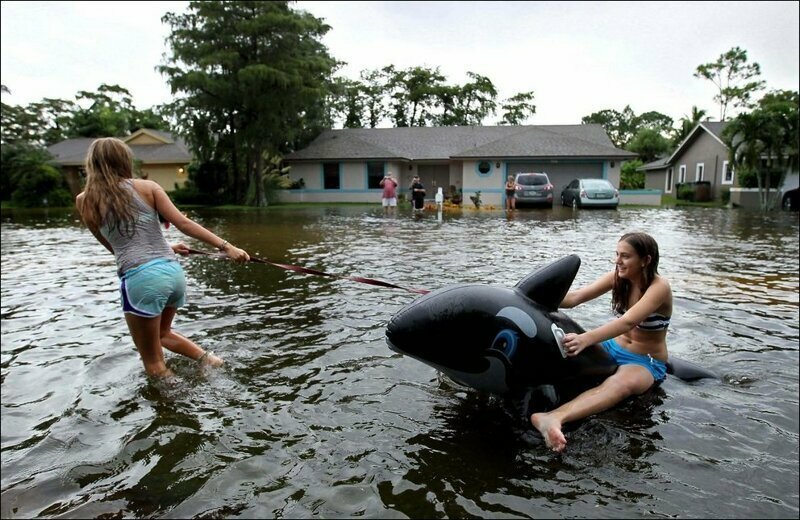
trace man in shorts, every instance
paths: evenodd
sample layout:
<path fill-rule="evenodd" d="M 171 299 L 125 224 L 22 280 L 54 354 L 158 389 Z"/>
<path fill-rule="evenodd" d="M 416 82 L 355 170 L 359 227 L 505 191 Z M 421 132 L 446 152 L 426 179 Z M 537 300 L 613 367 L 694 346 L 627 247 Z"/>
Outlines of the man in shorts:
<path fill-rule="evenodd" d="M 393 214 L 396 210 L 397 202 L 396 189 L 398 185 L 397 181 L 394 180 L 392 172 L 387 172 L 384 178 L 380 181 L 380 185 L 383 189 L 382 196 L 382 203 L 384 211 L 384 214 Z"/>

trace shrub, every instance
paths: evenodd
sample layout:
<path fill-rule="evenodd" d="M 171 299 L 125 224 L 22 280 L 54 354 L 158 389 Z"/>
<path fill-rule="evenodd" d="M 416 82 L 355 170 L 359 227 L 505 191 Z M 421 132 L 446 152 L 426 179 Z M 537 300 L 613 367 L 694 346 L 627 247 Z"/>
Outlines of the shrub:
<path fill-rule="evenodd" d="M 24 173 L 20 178 L 16 188 L 12 194 L 11 199 L 14 204 L 23 207 L 67 207 L 73 204 L 72 195 L 66 186 L 63 175 L 53 166 L 46 164 L 41 164 Z"/>
<path fill-rule="evenodd" d="M 758 175 L 762 175 L 762 187 L 764 187 L 766 180 L 766 170 L 749 170 L 741 168 L 737 173 L 739 186 L 745 188 L 758 188 Z M 769 170 L 770 178 L 770 188 L 778 188 L 781 181 L 782 172 L 779 170 Z"/>
<path fill-rule="evenodd" d="M 726 186 L 722 186 L 720 190 L 720 196 L 722 203 L 727 204 L 730 202 L 730 187 Z"/>
<path fill-rule="evenodd" d="M 643 164 L 641 160 L 635 159 L 636 160 L 627 161 L 622 164 L 620 171 L 620 189 L 643 189 L 645 185 L 645 173 L 635 171 Z"/>
<path fill-rule="evenodd" d="M 694 201 L 694 188 L 690 185 L 684 184 L 680 184 L 677 190 L 677 197 L 679 200 Z"/>
<path fill-rule="evenodd" d="M 192 180 L 189 180 L 182 186 L 168 193 L 175 204 L 211 205 L 217 204 L 221 203 L 214 194 L 202 192 Z"/>

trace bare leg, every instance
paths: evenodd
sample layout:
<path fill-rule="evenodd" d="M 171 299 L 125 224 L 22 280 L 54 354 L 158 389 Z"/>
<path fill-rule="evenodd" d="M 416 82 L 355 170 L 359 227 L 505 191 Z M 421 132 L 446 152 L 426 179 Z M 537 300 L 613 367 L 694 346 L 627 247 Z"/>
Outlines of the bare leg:
<path fill-rule="evenodd" d="M 638 365 L 625 365 L 619 367 L 614 375 L 610 376 L 599 386 L 588 390 L 551 412 L 533 414 L 530 419 L 532 424 L 542 434 L 548 447 L 557 452 L 563 451 L 566 446 L 566 439 L 561 430 L 564 423 L 587 417 L 610 408 L 631 395 L 637 395 L 645 392 L 652 386 L 654 379 L 648 370 Z"/>
<path fill-rule="evenodd" d="M 160 339 L 161 345 L 171 351 L 185 356 L 195 360 L 203 359 L 203 363 L 213 366 L 222 366 L 223 360 L 215 355 L 210 353 L 203 358 L 206 351 L 184 336 L 170 328 L 177 310 L 175 307 L 166 307 L 161 315 L 160 332 Z"/>
<path fill-rule="evenodd" d="M 145 318 L 129 313 L 125 313 L 125 319 L 134 342 L 140 354 L 145 370 L 148 375 L 160 377 L 171 377 L 173 374 L 166 366 L 161 345 L 159 330 L 160 320 L 158 317 L 152 318 Z"/>

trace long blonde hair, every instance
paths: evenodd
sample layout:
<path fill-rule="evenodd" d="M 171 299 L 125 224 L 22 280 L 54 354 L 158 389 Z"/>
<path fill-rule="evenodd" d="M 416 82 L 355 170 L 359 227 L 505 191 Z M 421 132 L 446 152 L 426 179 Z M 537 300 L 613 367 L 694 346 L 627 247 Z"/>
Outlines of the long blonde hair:
<path fill-rule="evenodd" d="M 87 153 L 85 164 L 87 180 L 82 203 L 79 209 L 85 224 L 99 228 L 104 222 L 112 229 L 116 227 L 130 236 L 135 228 L 135 220 L 132 204 L 132 192 L 121 185 L 120 180 L 132 178 L 133 164 L 133 153 L 126 143 L 116 138 L 97 138 L 90 146 Z"/>

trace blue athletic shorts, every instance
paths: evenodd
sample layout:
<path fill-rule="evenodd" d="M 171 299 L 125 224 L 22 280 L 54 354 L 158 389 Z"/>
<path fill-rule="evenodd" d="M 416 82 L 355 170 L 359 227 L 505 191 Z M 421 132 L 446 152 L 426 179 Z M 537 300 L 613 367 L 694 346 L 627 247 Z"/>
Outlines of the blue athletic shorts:
<path fill-rule="evenodd" d="M 666 366 L 664 362 L 653 358 L 649 355 L 642 355 L 631 352 L 621 346 L 613 338 L 600 343 L 606 351 L 618 365 L 635 364 L 642 366 L 650 372 L 656 382 L 660 382 L 664 380 L 666 376 Z"/>
<path fill-rule="evenodd" d="M 184 273 L 180 264 L 176 260 L 160 259 L 155 259 L 127 271 L 122 275 L 120 287 L 122 306 L 124 312 L 147 318 L 159 316 L 167 306 L 178 307 L 184 306 L 186 285 Z"/>

